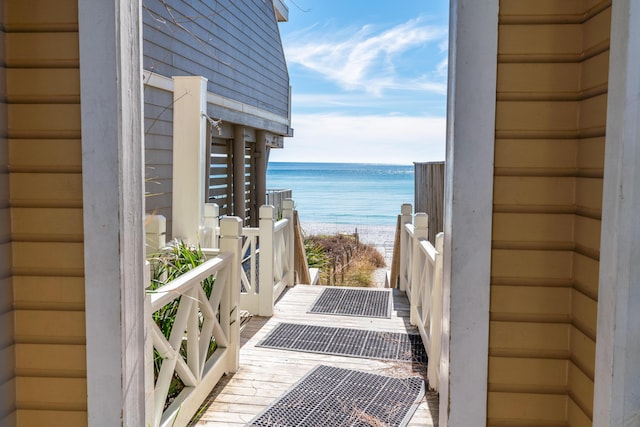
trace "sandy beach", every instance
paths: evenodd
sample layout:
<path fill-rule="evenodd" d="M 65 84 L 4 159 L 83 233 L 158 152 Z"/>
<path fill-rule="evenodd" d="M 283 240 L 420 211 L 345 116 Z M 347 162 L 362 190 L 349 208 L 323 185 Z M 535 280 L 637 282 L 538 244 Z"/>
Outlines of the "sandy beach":
<path fill-rule="evenodd" d="M 332 234 L 341 233 L 352 234 L 357 231 L 360 237 L 361 242 L 374 245 L 384 257 L 388 267 L 390 268 L 393 249 L 395 229 L 395 225 L 363 225 L 322 223 L 306 222 L 302 221 L 301 227 L 305 235 Z"/>

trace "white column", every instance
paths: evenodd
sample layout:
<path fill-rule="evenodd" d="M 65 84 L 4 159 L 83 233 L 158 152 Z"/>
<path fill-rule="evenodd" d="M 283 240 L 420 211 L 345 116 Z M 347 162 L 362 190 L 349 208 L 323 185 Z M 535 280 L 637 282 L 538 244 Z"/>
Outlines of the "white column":
<path fill-rule="evenodd" d="M 420 245 L 421 244 L 420 239 L 428 239 L 428 215 L 425 213 L 416 213 L 414 217 L 414 235 L 412 243 L 412 267 L 410 291 L 410 323 L 415 326 L 419 320 L 417 309 L 419 302 L 419 296 L 420 288 L 426 286 L 422 283 L 420 283 L 420 273 L 423 266 L 420 262 L 420 258 L 422 255 Z"/>
<path fill-rule="evenodd" d="M 497 61 L 498 0 L 451 0 L 450 12 L 449 69 L 445 187 L 443 302 L 443 332 L 441 369 L 444 381 L 440 386 L 440 427 L 460 427 L 485 426 L 487 414 L 488 346 L 491 250 L 493 167 L 495 132 L 496 77 Z"/>
<path fill-rule="evenodd" d="M 87 422 L 90 427 L 145 426 L 144 335 L 144 162 L 143 158 L 141 12 L 141 1 L 121 0 L 78 0 L 82 142 L 86 344 L 87 372 Z"/>
<path fill-rule="evenodd" d="M 197 244 L 199 231 L 204 213 L 204 193 L 206 161 L 206 119 L 203 115 L 206 111 L 207 78 L 197 76 L 188 76 L 186 77 L 174 77 L 173 130 L 173 179 L 172 202 L 172 234 L 174 238 L 182 239 L 191 244 Z"/>
<path fill-rule="evenodd" d="M 240 279 L 242 236 L 242 222 L 240 218 L 236 217 L 224 217 L 220 223 L 221 233 L 220 246 L 221 252 L 234 253 L 229 281 L 230 284 L 225 291 L 223 298 L 229 297 L 229 307 L 233 310 L 230 319 L 231 324 L 229 334 L 229 345 L 233 354 L 228 365 L 227 372 L 236 372 L 239 366 L 240 332 L 240 318 L 239 314 L 240 290 Z"/>
<path fill-rule="evenodd" d="M 400 277 L 398 285 L 399 290 L 406 292 L 406 284 L 404 283 L 403 276 L 407 270 L 408 258 L 408 254 L 401 252 L 407 248 L 407 242 L 408 235 L 405 231 L 405 224 L 412 224 L 412 215 L 413 209 L 411 204 L 403 204 L 401 207 L 400 244 L 399 277 Z"/>
<path fill-rule="evenodd" d="M 593 425 L 598 427 L 631 426 L 640 426 L 640 263 L 640 184 L 640 0 L 621 0 L 613 2 L 606 139 L 600 260 Z"/>
<path fill-rule="evenodd" d="M 270 205 L 260 206 L 260 223 L 259 227 L 260 249 L 259 278 L 259 316 L 273 316 L 274 275 L 274 236 L 275 208 Z"/>

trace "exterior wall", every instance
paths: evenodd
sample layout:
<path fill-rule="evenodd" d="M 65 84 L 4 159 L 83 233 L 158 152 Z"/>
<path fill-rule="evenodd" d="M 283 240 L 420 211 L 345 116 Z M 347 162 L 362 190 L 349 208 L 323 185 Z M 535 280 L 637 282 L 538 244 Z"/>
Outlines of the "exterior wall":
<path fill-rule="evenodd" d="M 168 0 L 145 0 L 143 16 L 144 28 L 144 68 L 167 77 L 190 75 L 199 75 L 208 79 L 208 91 L 213 93 L 288 118 L 289 79 L 272 1 L 254 0 L 234 1 L 226 0 L 204 1 Z M 250 125 L 223 116 L 225 111 L 221 110 L 214 117 L 244 125 Z"/>
<path fill-rule="evenodd" d="M 172 199 L 173 171 L 173 92 L 149 86 L 144 88 L 144 113 L 145 121 L 144 125 L 145 139 L 145 209 L 147 213 L 152 214 L 163 215 L 167 221 L 167 231 L 170 232 L 172 225 L 172 211 L 171 207 Z"/>
<path fill-rule="evenodd" d="M 601 211 L 611 12 L 610 1 L 523 2 L 518 0 L 500 0 L 494 194 L 488 417 L 488 425 L 544 425 L 580 427 L 592 425 Z"/>
<path fill-rule="evenodd" d="M 8 157 L 6 97 L 6 71 L 3 64 L 0 69 L 0 121 L 0 396 L 4 397 L 0 401 L 0 425 L 10 427 L 15 426 L 15 359 L 13 311 L 13 292 L 11 276 L 11 226 L 10 219 Z M 2 30 L 0 30 L 0 55 L 4 59 L 4 45 L 5 41 L 4 26 L 4 10 L 0 9 L 0 19 Z"/>
<path fill-rule="evenodd" d="M 87 425 L 86 403 L 83 256 L 82 184 L 81 161 L 79 87 L 78 14 L 76 0 L 49 1 L 45 0 L 12 0 L 3 2 L 5 17 L 9 192 L 14 308 L 16 420 L 18 426 L 49 425 Z"/>

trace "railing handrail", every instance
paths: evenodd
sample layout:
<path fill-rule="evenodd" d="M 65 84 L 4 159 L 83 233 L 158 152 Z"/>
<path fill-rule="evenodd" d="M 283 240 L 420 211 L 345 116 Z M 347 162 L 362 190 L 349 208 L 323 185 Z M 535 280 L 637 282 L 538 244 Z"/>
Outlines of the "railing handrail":
<path fill-rule="evenodd" d="M 158 310 L 173 300 L 178 298 L 193 287 L 200 284 L 203 280 L 220 270 L 230 263 L 233 257 L 232 253 L 221 253 L 215 258 L 209 259 L 200 265 L 173 280 L 165 285 L 150 292 L 151 308 L 153 312 Z"/>
<path fill-rule="evenodd" d="M 436 247 L 428 239 L 428 216 L 423 213 L 416 213 L 412 219 L 411 212 L 411 205 L 403 205 L 402 210 L 403 225 L 401 232 L 399 281 L 401 290 L 405 291 L 410 302 L 410 322 L 418 327 L 429 359 L 427 374 L 430 386 L 437 391 L 439 387 L 442 323 L 442 246 L 443 236 L 440 232 L 436 238 Z"/>

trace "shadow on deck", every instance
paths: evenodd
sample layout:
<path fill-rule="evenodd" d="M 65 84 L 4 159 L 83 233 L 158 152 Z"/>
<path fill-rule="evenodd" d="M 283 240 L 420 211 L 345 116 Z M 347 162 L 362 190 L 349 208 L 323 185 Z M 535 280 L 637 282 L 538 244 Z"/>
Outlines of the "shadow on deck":
<path fill-rule="evenodd" d="M 405 295 L 396 290 L 392 291 L 393 299 L 391 319 L 380 318 L 315 314 L 308 313 L 309 309 L 325 287 L 319 286 L 298 285 L 287 290 L 276 304 L 273 318 L 255 317 L 246 325 L 241 334 L 240 367 L 236 374 L 225 376 L 216 386 L 191 425 L 212 427 L 233 426 L 244 426 L 319 364 L 394 377 L 422 376 L 426 379 L 426 366 L 400 360 L 384 360 L 368 358 L 352 357 L 256 347 L 278 324 L 289 323 L 346 328 L 395 333 L 417 333 L 417 329 L 409 324 L 409 303 Z M 438 426 L 438 394 L 427 391 L 426 396 L 422 399 L 407 426 Z"/>

